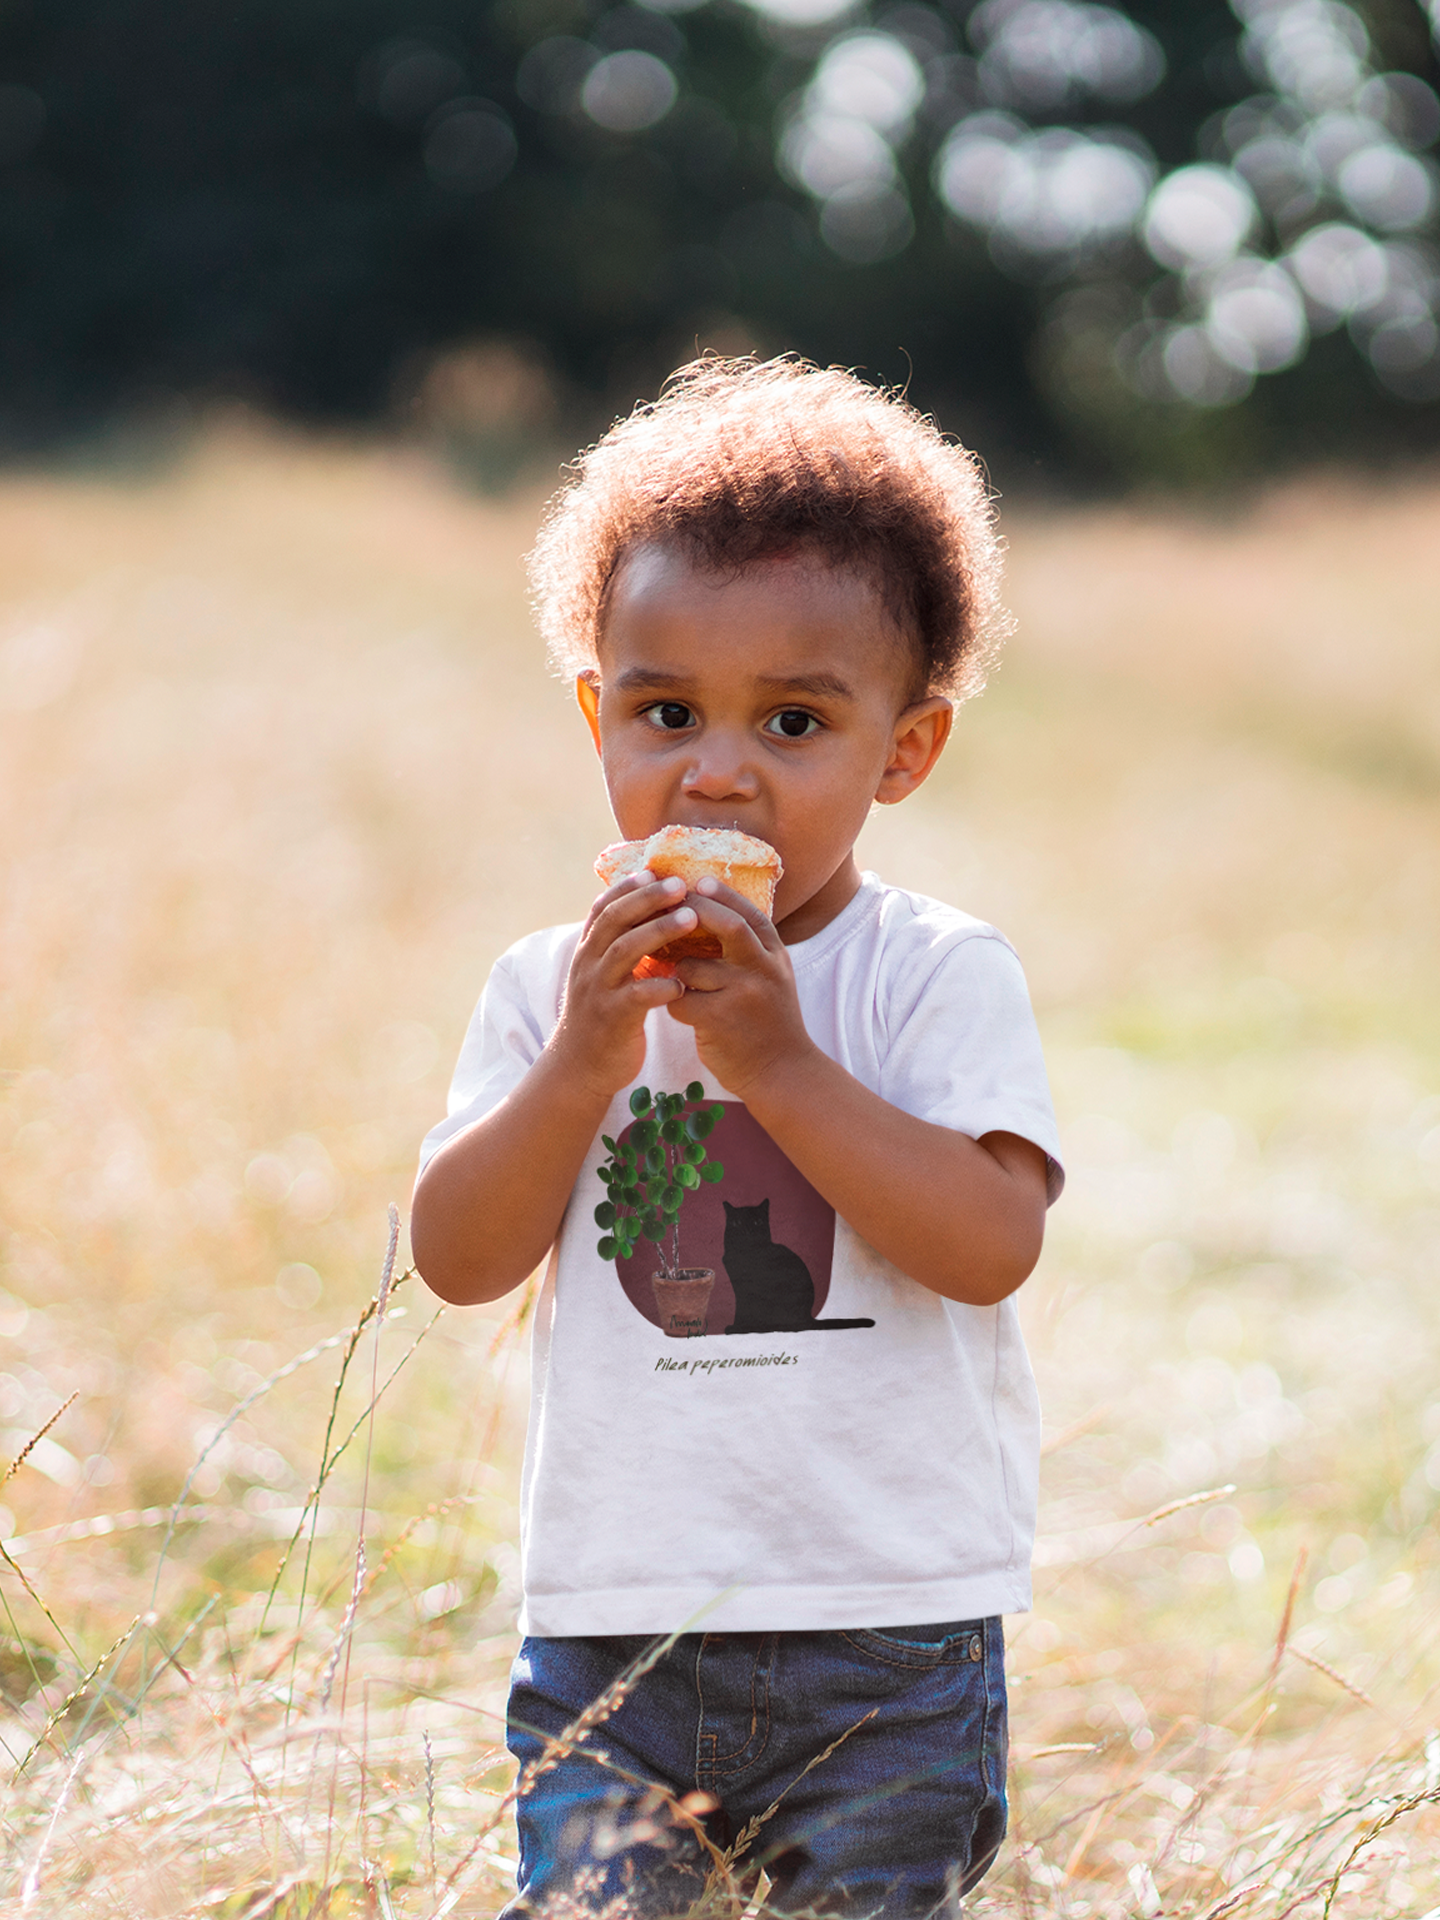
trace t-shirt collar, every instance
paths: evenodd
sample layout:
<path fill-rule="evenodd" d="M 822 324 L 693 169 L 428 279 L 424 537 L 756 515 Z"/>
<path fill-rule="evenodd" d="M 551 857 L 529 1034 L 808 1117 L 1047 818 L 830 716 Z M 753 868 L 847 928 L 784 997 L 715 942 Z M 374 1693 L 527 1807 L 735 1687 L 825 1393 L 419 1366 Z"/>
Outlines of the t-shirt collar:
<path fill-rule="evenodd" d="M 877 875 L 868 870 L 861 873 L 860 884 L 852 898 L 830 922 L 806 939 L 788 946 L 786 950 L 795 969 L 799 971 L 826 960 L 875 913 L 883 886 Z"/>

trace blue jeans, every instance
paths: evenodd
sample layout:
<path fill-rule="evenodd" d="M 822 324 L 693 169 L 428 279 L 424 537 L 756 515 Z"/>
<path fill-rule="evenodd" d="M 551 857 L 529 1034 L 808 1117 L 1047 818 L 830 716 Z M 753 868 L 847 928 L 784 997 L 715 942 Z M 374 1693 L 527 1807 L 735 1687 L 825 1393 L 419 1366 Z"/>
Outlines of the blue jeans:
<path fill-rule="evenodd" d="M 729 1849 L 757 1821 L 733 1863 L 736 1879 L 753 1887 L 762 1868 L 770 1881 L 766 1911 L 901 1920 L 948 1916 L 991 1864 L 1005 1832 L 1006 1710 L 1001 1621 L 992 1619 L 868 1630 L 686 1634 L 641 1678 L 620 1705 L 568 1754 L 535 1775 L 516 1803 L 520 1845 L 519 1889 L 506 1915 L 585 1914 L 624 1896 L 626 1920 L 665 1920 L 685 1915 L 703 1892 L 711 1855 L 654 1787 L 676 1800 L 699 1792 L 701 1822 L 712 1845 Z M 523 1769 L 547 1757 L 547 1746 L 656 1642 L 646 1635 L 524 1640 L 513 1669 L 507 1744 Z"/>

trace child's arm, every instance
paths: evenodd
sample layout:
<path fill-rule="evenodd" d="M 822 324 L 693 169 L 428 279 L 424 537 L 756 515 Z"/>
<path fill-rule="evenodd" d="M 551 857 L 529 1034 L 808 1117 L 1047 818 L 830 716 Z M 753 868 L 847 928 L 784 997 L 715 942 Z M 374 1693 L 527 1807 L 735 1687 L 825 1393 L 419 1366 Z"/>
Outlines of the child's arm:
<path fill-rule="evenodd" d="M 817 1048 L 805 1029 L 788 956 L 772 924 L 738 895 L 702 880 L 699 921 L 723 942 L 722 960 L 684 960 L 677 971 L 688 990 L 670 1014 L 694 1029 L 700 1057 L 709 1071 L 740 1099 L 800 1171 L 860 1235 L 905 1273 L 946 1298 L 973 1305 L 994 1305 L 1019 1287 L 1039 1260 L 1046 1207 L 1046 1157 L 1038 1146 L 1010 1132 L 988 1133 L 980 1140 L 905 1113 L 867 1088 Z"/>
<path fill-rule="evenodd" d="M 571 964 L 561 1016 L 553 1035 L 517 1087 L 490 1113 L 445 1144 L 428 1163 L 417 1184 L 412 1204 L 411 1237 L 416 1266 L 434 1292 L 456 1305 L 496 1299 L 526 1279 L 549 1253 L 580 1170 L 614 1094 L 642 1071 L 645 1049 L 643 1022 L 649 1009 L 680 996 L 682 989 L 674 979 L 632 979 L 638 960 L 696 925 L 696 911 L 676 904 L 685 891 L 681 880 L 655 881 L 645 874 L 628 876 L 596 899 Z"/>

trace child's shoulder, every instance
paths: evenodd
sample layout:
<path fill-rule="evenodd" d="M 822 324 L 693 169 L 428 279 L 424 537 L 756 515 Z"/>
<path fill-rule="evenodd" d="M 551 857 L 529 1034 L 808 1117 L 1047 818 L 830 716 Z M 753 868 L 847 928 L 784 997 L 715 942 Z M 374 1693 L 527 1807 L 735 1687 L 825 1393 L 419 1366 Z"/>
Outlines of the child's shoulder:
<path fill-rule="evenodd" d="M 1028 991 L 1021 962 L 1009 940 L 992 924 L 946 902 L 906 888 L 888 885 L 873 873 L 865 873 L 858 908 L 863 938 L 847 942 L 835 956 L 835 976 L 830 985 L 846 999 L 861 992 L 869 998 L 881 1028 L 893 1037 L 921 1008 L 950 1008 L 959 1016 L 1001 1020 L 1030 1017 Z"/>
<path fill-rule="evenodd" d="M 907 960 L 931 964 L 955 949 L 974 946 L 976 955 L 991 950 L 1012 954 L 1014 950 L 1007 938 L 993 925 L 953 905 L 921 893 L 886 883 L 877 874 L 866 872 L 862 888 L 873 938 L 883 947 L 887 958 L 903 964 Z"/>

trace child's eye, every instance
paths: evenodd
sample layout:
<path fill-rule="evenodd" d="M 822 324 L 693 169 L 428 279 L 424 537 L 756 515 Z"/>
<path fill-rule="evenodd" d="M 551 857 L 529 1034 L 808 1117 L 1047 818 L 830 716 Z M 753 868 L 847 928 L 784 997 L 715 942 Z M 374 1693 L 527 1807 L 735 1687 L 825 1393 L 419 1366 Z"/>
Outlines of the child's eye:
<path fill-rule="evenodd" d="M 659 729 L 676 731 L 685 729 L 693 723 L 692 709 L 682 703 L 667 701 L 656 703 L 644 710 L 644 716 L 651 725 Z"/>
<path fill-rule="evenodd" d="M 813 714 L 801 709 L 784 709 L 765 722 L 765 730 L 787 738 L 801 738 L 818 729 L 820 724 Z"/>

